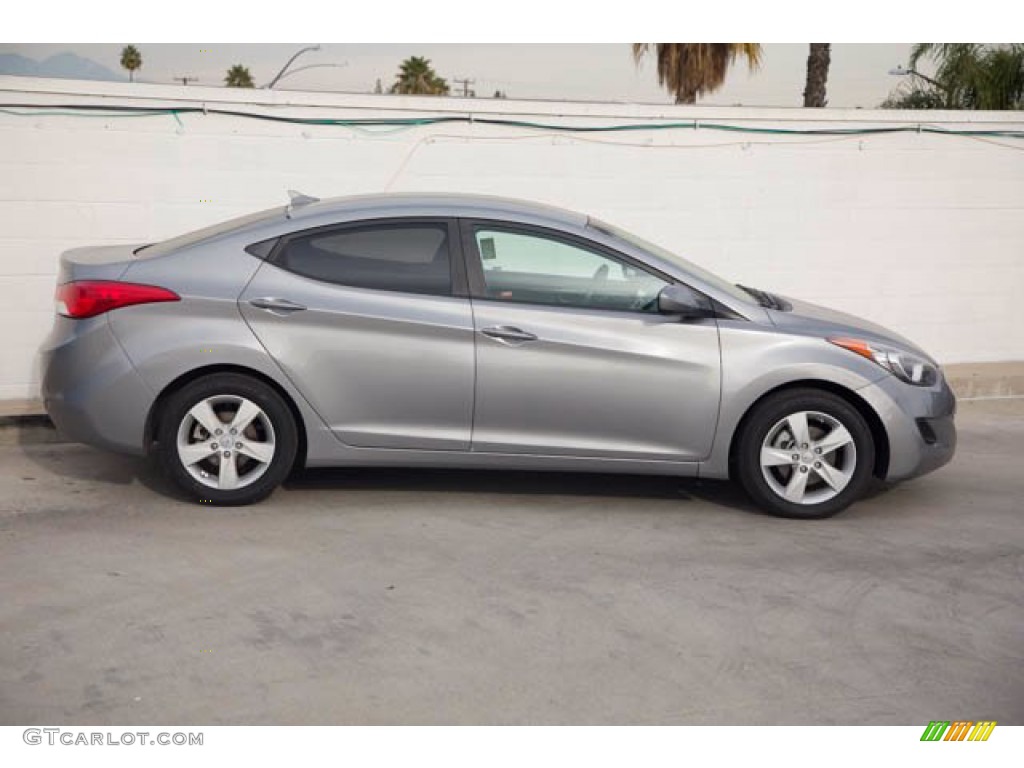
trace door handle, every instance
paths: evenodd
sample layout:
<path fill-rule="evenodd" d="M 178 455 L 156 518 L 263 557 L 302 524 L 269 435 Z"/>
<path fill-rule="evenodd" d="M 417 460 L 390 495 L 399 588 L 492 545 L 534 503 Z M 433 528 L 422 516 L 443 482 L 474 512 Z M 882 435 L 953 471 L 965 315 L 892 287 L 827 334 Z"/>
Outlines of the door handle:
<path fill-rule="evenodd" d="M 502 342 L 513 343 L 519 343 L 538 340 L 536 335 L 512 326 L 495 326 L 482 329 L 481 333 L 489 337 Z"/>
<path fill-rule="evenodd" d="M 249 301 L 250 305 L 257 308 L 266 310 L 279 315 L 287 315 L 293 312 L 305 310 L 306 306 L 284 299 L 270 297 L 254 298 Z"/>

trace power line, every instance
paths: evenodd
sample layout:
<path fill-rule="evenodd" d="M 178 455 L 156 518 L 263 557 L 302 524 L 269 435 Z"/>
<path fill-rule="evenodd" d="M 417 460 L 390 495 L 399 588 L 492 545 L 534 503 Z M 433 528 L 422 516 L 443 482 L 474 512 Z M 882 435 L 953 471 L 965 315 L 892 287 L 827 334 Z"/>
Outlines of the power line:
<path fill-rule="evenodd" d="M 685 130 L 702 130 L 743 134 L 790 136 L 864 136 L 907 133 L 973 137 L 1024 139 L 1024 131 L 999 129 L 949 129 L 923 123 L 908 123 L 883 126 L 852 128 L 776 128 L 692 120 L 650 123 L 614 123 L 599 125 L 577 125 L 497 118 L 489 118 L 473 115 L 426 116 L 407 118 L 307 118 L 206 107 L 187 107 L 159 108 L 112 105 L 78 104 L 41 105 L 25 103 L 0 103 L 0 113 L 23 116 L 40 116 L 64 114 L 91 115 L 98 117 L 135 116 L 176 116 L 189 114 L 220 115 L 302 125 L 319 125 L 355 128 L 388 127 L 408 128 L 458 123 L 524 128 L 574 134 Z"/>

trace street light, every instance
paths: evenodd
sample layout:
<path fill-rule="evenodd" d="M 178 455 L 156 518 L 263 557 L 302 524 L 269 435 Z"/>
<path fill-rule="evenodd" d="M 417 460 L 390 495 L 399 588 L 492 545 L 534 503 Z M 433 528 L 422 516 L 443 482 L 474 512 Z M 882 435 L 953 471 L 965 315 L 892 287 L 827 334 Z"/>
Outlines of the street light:
<path fill-rule="evenodd" d="M 320 51 L 321 49 L 320 44 L 304 48 L 303 48 L 296 52 L 285 64 L 277 74 L 264 88 L 268 89 L 272 89 L 277 82 L 283 77 L 286 71 L 297 58 L 303 54 L 310 51 Z"/>
<path fill-rule="evenodd" d="M 895 76 L 905 76 L 910 75 L 915 76 L 921 79 L 935 87 L 948 92 L 949 88 L 945 85 L 933 79 L 926 76 L 911 68 L 905 68 L 901 65 L 889 70 L 889 74 Z"/>
<path fill-rule="evenodd" d="M 342 63 L 322 63 L 307 65 L 288 71 L 285 75 L 280 75 L 275 79 L 275 83 L 279 81 L 303 71 L 315 68 L 323 68 L 327 67 L 342 68 L 349 66 L 347 61 Z"/>

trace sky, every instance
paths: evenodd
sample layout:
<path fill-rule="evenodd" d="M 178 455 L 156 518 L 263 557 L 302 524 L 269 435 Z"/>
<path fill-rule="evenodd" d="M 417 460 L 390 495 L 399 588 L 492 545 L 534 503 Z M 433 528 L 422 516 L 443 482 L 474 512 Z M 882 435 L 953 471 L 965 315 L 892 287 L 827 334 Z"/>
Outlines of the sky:
<path fill-rule="evenodd" d="M 641 103 L 671 103 L 671 97 L 658 85 L 653 59 L 635 66 L 629 44 L 428 44 L 323 44 L 320 51 L 305 53 L 292 68 L 313 64 L 335 65 L 304 70 L 281 80 L 279 89 L 370 92 L 379 77 L 385 89 L 393 82 L 400 60 L 413 55 L 428 57 L 440 76 L 461 93 L 461 85 L 453 82 L 455 78 L 469 78 L 478 97 L 491 96 L 499 89 L 510 97 Z M 258 86 L 266 84 L 294 52 L 309 44 L 137 44 L 145 62 L 135 78 L 141 82 L 169 83 L 176 77 L 196 77 L 201 85 L 221 85 L 227 68 L 238 63 L 249 67 Z M 834 107 L 876 107 L 901 80 L 889 74 L 889 69 L 906 64 L 911 44 L 833 44 L 827 104 Z M 801 106 L 808 44 L 765 44 L 761 70 L 750 74 L 742 63 L 733 68 L 724 87 L 699 102 L 712 105 Z M 0 44 L 0 54 L 16 54 L 40 61 L 66 50 L 100 64 L 127 78 L 119 66 L 121 44 Z"/>

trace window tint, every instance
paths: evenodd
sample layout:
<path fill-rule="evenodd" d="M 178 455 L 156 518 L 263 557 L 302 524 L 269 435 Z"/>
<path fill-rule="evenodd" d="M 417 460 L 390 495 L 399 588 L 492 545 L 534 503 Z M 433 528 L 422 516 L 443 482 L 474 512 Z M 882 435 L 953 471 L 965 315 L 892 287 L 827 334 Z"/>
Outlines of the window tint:
<path fill-rule="evenodd" d="M 347 286 L 414 293 L 451 294 L 451 278 L 447 223 L 411 223 L 375 225 L 320 231 L 289 239 L 274 261 L 281 267 L 304 276 Z"/>
<path fill-rule="evenodd" d="M 270 239 L 248 245 L 244 250 L 252 255 L 265 260 L 272 252 L 278 241 L 278 238 Z"/>
<path fill-rule="evenodd" d="M 537 234 L 529 234 L 481 227 L 476 229 L 476 240 L 481 260 L 487 297 L 498 300 L 600 309 L 657 312 L 657 296 L 667 283 L 659 278 L 623 262 L 567 242 Z"/>

